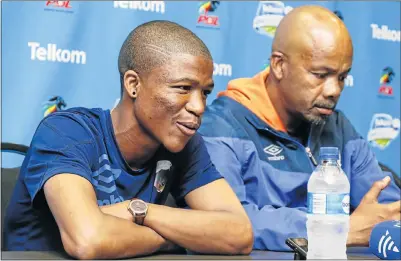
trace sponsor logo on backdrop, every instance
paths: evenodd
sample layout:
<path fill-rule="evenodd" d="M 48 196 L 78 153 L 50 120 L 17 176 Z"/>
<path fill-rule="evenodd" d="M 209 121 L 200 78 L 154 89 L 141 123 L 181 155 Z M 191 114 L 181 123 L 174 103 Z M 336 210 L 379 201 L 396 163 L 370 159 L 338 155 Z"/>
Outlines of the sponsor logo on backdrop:
<path fill-rule="evenodd" d="M 63 98 L 60 96 L 54 96 L 49 99 L 43 104 L 43 117 L 45 117 L 50 114 L 57 111 L 63 110 L 67 105 Z"/>
<path fill-rule="evenodd" d="M 378 24 L 370 24 L 370 26 L 372 30 L 372 38 L 374 39 L 390 41 L 396 42 L 400 42 L 400 37 L 401 33 L 400 30 L 394 30 L 389 28 L 388 25 L 383 25 L 379 26 Z"/>
<path fill-rule="evenodd" d="M 114 8 L 130 9 L 148 12 L 153 12 L 165 14 L 165 1 L 114 1 L 113 6 L 114 4 Z"/>
<path fill-rule="evenodd" d="M 198 26 L 217 28 L 220 26 L 219 21 L 219 17 L 216 15 L 211 15 L 209 14 L 215 12 L 219 5 L 220 5 L 220 1 L 202 1 L 204 2 L 200 2 L 198 11 L 200 15 L 198 16 L 197 25 Z"/>
<path fill-rule="evenodd" d="M 380 80 L 379 96 L 386 97 L 394 97 L 393 93 L 393 89 L 392 86 L 389 85 L 392 81 L 395 75 L 395 73 L 391 67 L 386 67 L 382 70 L 382 74 Z"/>
<path fill-rule="evenodd" d="M 383 113 L 377 113 L 379 114 L 374 114 L 370 125 L 370 129 L 368 133 L 368 140 L 372 146 L 383 150 L 384 149 L 389 146 L 390 143 L 399 135 L 400 129 L 400 119 L 391 117 L 391 115 Z"/>
<path fill-rule="evenodd" d="M 214 66 L 213 75 L 218 76 L 226 76 L 231 77 L 232 75 L 232 65 L 230 64 L 219 64 L 215 63 L 213 64 Z"/>
<path fill-rule="evenodd" d="M 70 1 L 47 1 L 44 9 L 46 11 L 60 12 L 69 13 L 73 13 L 72 7 Z"/>
<path fill-rule="evenodd" d="M 354 85 L 354 79 L 352 75 L 348 75 L 345 79 L 344 81 L 344 85 L 347 87 L 353 87 Z"/>
<path fill-rule="evenodd" d="M 256 15 L 253 21 L 253 27 L 259 34 L 266 35 L 273 38 L 277 27 L 282 18 L 287 14 L 293 9 L 291 6 L 286 6 L 283 2 L 279 1 L 260 1 L 257 10 Z"/>
<path fill-rule="evenodd" d="M 46 61 L 57 62 L 77 64 L 86 64 L 86 52 L 79 50 L 74 50 L 62 49 L 58 48 L 56 44 L 50 43 L 47 44 L 46 47 L 41 47 L 39 42 L 28 42 L 28 45 L 31 49 L 31 60 Z"/>

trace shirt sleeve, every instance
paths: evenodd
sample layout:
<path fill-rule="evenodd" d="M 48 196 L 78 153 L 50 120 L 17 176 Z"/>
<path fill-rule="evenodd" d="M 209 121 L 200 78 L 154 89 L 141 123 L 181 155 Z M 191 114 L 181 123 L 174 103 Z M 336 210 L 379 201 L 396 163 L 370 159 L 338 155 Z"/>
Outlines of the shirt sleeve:
<path fill-rule="evenodd" d="M 258 193 L 251 184 L 258 180 L 258 173 L 261 173 L 259 166 L 257 157 L 254 153 L 250 154 L 245 151 L 255 150 L 249 147 L 244 147 L 236 145 L 235 139 L 224 137 L 204 137 L 206 146 L 217 168 L 227 181 L 235 192 L 251 221 L 254 235 L 254 242 L 253 249 L 259 250 L 287 251 L 292 250 L 285 244 L 286 238 L 293 237 L 307 238 L 306 227 L 306 207 L 278 207 L 271 204 L 264 204 L 260 207 L 257 203 Z"/>
<path fill-rule="evenodd" d="M 180 176 L 179 185 L 178 187 L 172 189 L 172 194 L 176 199 L 178 206 L 185 206 L 184 197 L 190 192 L 196 189 L 212 182 L 221 178 L 222 177 L 215 167 L 211 161 L 203 139 L 199 134 L 195 134 L 191 139 L 184 150 L 180 154 L 180 161 L 182 165 L 181 171 L 183 176 Z"/>
<path fill-rule="evenodd" d="M 85 127 L 85 122 L 74 115 L 56 113 L 44 119 L 39 125 L 32 140 L 26 159 L 25 166 L 20 170 L 24 173 L 23 179 L 33 204 L 35 197 L 42 188 L 46 181 L 57 174 L 65 173 L 76 174 L 86 179 L 91 182 L 91 163 L 90 155 L 93 154 L 93 143 L 88 128 Z"/>
<path fill-rule="evenodd" d="M 345 145 L 343 150 L 344 158 L 348 162 L 344 162 L 344 170 L 346 173 L 350 173 L 351 193 L 350 192 L 351 200 L 351 210 L 355 209 L 360 203 L 365 194 L 368 192 L 375 182 L 380 180 L 387 176 L 391 177 L 391 182 L 379 195 L 378 202 L 383 204 L 397 201 L 401 199 L 401 193 L 400 189 L 396 184 L 394 178 L 390 173 L 382 171 L 380 167 L 377 159 L 369 144 L 355 129 L 351 123 L 341 111 L 340 114 L 341 120 L 343 125 L 344 135 L 348 140 Z"/>

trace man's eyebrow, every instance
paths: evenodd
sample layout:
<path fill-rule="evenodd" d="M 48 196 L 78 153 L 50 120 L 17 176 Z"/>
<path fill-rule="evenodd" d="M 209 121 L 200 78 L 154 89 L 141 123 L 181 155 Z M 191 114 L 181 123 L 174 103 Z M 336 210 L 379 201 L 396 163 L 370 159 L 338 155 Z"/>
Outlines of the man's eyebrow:
<path fill-rule="evenodd" d="M 335 73 L 338 71 L 334 69 L 326 66 L 319 66 L 313 69 L 314 70 L 324 70 L 330 73 Z M 341 74 L 345 74 L 350 72 L 351 71 L 351 67 L 349 68 L 343 72 L 341 72 Z"/>
<path fill-rule="evenodd" d="M 170 83 L 175 84 L 173 83 L 186 82 L 190 82 L 194 84 L 198 84 L 200 83 L 196 80 L 192 78 L 187 77 L 183 77 L 181 78 L 168 80 L 167 82 Z"/>
<path fill-rule="evenodd" d="M 171 84 L 186 82 L 190 82 L 191 84 L 198 85 L 199 83 L 199 81 L 192 78 L 186 77 L 184 77 L 180 78 L 166 81 Z M 205 87 L 209 88 L 214 88 L 214 82 L 212 82 Z"/>

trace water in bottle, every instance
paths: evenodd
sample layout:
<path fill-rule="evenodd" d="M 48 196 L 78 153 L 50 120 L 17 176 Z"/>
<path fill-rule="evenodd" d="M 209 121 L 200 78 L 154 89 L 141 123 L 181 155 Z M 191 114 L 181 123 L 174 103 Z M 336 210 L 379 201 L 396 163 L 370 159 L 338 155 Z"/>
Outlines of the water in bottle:
<path fill-rule="evenodd" d="M 347 259 L 346 250 L 346 245 L 349 229 L 350 184 L 347 177 L 341 168 L 340 156 L 338 148 L 332 147 L 322 147 L 320 150 L 320 162 L 311 176 L 308 182 L 308 201 L 307 225 L 308 247 L 307 259 Z"/>

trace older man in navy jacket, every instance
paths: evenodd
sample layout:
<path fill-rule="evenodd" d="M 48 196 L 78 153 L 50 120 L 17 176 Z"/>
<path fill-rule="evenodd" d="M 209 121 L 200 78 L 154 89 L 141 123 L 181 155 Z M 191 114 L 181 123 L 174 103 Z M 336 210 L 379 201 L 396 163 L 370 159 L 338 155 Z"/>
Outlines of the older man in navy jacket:
<path fill-rule="evenodd" d="M 381 170 L 376 159 L 367 142 L 361 137 L 343 114 L 334 109 L 344 86 L 344 80 L 351 69 L 353 52 L 351 39 L 343 22 L 332 11 L 316 6 L 304 6 L 295 9 L 285 16 L 277 29 L 273 43 L 269 67 L 252 78 L 237 79 L 230 82 L 226 91 L 222 92 L 205 113 L 200 131 L 203 136 L 212 159 L 220 173 L 224 175 L 237 194 L 252 221 L 255 238 L 254 249 L 289 250 L 284 241 L 289 237 L 307 237 L 306 229 L 307 185 L 308 180 L 317 163 L 319 148 L 323 146 L 334 146 L 340 149 L 342 166 L 351 184 L 350 200 L 351 206 L 350 229 L 347 245 L 368 245 L 370 233 L 374 225 L 385 220 L 400 219 L 400 189 Z"/>

